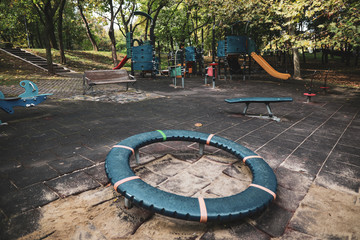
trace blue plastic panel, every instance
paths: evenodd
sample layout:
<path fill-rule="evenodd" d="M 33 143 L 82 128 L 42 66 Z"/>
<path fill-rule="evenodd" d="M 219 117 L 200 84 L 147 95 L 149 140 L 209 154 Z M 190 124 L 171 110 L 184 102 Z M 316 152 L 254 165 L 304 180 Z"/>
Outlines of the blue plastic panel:
<path fill-rule="evenodd" d="M 13 107 L 17 106 L 26 107 L 30 107 L 35 106 L 42 102 L 46 100 L 49 94 L 42 94 L 44 95 L 39 95 L 35 97 L 31 98 L 20 98 L 4 99 L 0 99 L 0 108 L 4 110 L 6 112 L 10 114 L 13 114 L 14 112 Z"/>
<path fill-rule="evenodd" d="M 246 48 L 247 40 L 248 38 L 245 36 L 227 36 L 226 38 L 227 50 L 226 54 L 240 54 L 247 53 L 247 46 Z"/>
<path fill-rule="evenodd" d="M 187 47 L 185 49 L 185 61 L 196 61 L 195 48 L 191 46 Z"/>
<path fill-rule="evenodd" d="M 220 59 L 221 58 L 225 57 L 225 40 L 220 40 L 219 42 L 218 40 L 217 55 Z"/>
<path fill-rule="evenodd" d="M 140 45 L 142 46 L 137 46 L 132 48 L 132 57 L 133 61 L 138 62 L 143 62 L 152 61 L 153 59 L 153 50 L 151 45 Z"/>
<path fill-rule="evenodd" d="M 140 70 L 144 71 L 153 70 L 153 62 L 134 62 L 133 65 L 134 70 Z"/>
<path fill-rule="evenodd" d="M 252 39 L 248 39 L 248 46 L 247 44 L 248 48 L 248 54 L 252 54 L 250 53 L 255 52 L 257 53 L 257 49 L 256 44 Z"/>

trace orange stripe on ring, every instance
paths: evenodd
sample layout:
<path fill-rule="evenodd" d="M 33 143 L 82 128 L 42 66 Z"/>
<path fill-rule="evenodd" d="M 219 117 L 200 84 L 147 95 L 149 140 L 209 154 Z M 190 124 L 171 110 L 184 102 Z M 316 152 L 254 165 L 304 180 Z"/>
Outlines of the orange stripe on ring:
<path fill-rule="evenodd" d="M 114 189 L 117 190 L 117 187 L 122 184 L 129 181 L 137 179 L 141 179 L 140 178 L 139 176 L 130 176 L 132 177 L 128 177 L 118 181 L 114 184 Z"/>
<path fill-rule="evenodd" d="M 274 201 L 276 198 L 276 194 L 272 191 L 271 190 L 260 185 L 254 184 L 250 184 L 249 186 L 255 187 L 265 191 L 270 194 L 274 197 Z"/>
<path fill-rule="evenodd" d="M 114 145 L 113 148 L 122 148 L 127 149 L 131 151 L 132 151 L 133 154 L 135 154 L 134 149 L 130 147 L 122 145 Z"/>
<path fill-rule="evenodd" d="M 257 155 L 252 155 L 254 156 L 248 156 L 243 158 L 243 161 L 245 164 L 246 160 L 253 158 L 261 158 L 261 157 Z"/>
<path fill-rule="evenodd" d="M 206 144 L 209 145 L 211 140 L 214 135 L 215 134 L 210 134 L 207 139 Z"/>
<path fill-rule="evenodd" d="M 198 197 L 199 204 L 200 210 L 200 222 L 202 223 L 206 223 L 207 221 L 207 211 L 205 202 L 203 198 L 202 197 Z"/>

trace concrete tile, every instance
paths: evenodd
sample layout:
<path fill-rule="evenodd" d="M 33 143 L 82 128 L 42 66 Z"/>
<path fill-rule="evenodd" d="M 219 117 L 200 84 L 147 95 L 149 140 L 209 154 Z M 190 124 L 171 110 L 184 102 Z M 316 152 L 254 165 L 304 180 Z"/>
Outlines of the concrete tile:
<path fill-rule="evenodd" d="M 231 228 L 235 236 L 240 239 L 249 240 L 256 239 L 261 240 L 265 240 L 270 239 L 270 236 L 263 232 L 257 229 L 251 225 L 247 223 L 242 223 L 244 224 L 238 224 L 234 226 L 231 226 Z"/>
<path fill-rule="evenodd" d="M 109 181 L 106 174 L 105 170 L 104 163 L 102 163 L 98 165 L 84 170 L 86 174 L 90 175 L 92 178 L 101 184 L 105 186 L 106 185 L 110 182 Z"/>
<path fill-rule="evenodd" d="M 254 151 L 265 144 L 268 140 L 266 139 L 259 138 L 251 136 L 247 136 L 242 138 L 239 140 L 235 142 L 237 142 L 242 145 L 251 150 Z"/>
<path fill-rule="evenodd" d="M 227 167 L 223 172 L 226 176 L 237 179 L 241 181 L 247 182 L 250 184 L 252 180 L 252 174 L 250 168 L 241 162 L 237 162 Z"/>
<path fill-rule="evenodd" d="M 302 148 L 298 148 L 292 155 L 283 162 L 280 166 L 284 167 L 296 172 L 302 172 L 314 177 L 318 172 L 320 169 L 322 164 L 325 160 L 327 156 L 327 153 L 320 152 L 316 151 L 312 151 L 307 149 Z"/>
<path fill-rule="evenodd" d="M 351 154 L 355 155 L 360 156 L 360 147 L 358 146 L 356 147 L 348 146 L 341 144 L 337 144 L 334 149 L 334 152 L 338 151 L 338 152 Z"/>
<path fill-rule="evenodd" d="M 31 135 L 30 138 L 31 139 L 30 141 L 42 142 L 46 142 L 47 141 L 55 138 L 60 137 L 60 134 L 53 129 L 51 129 L 44 131 L 40 128 L 39 130 L 41 131 L 40 133 Z M 43 129 L 43 126 L 42 127 Z"/>
<path fill-rule="evenodd" d="M 225 175 L 221 175 L 216 178 L 217 179 L 212 180 L 210 185 L 206 186 L 205 188 L 198 192 L 193 195 L 192 197 L 197 197 L 210 198 L 225 197 L 237 194 L 247 189 L 251 182 L 251 179 L 244 180 L 234 179 L 236 178 L 231 178 Z"/>
<path fill-rule="evenodd" d="M 349 193 L 354 194 L 354 193 L 358 193 L 360 188 L 360 181 L 357 177 L 357 179 L 350 178 L 329 172 L 325 171 L 321 171 L 319 175 L 315 180 L 315 183 L 323 187 L 335 190 Z"/>
<path fill-rule="evenodd" d="M 304 194 L 306 194 L 312 183 L 313 179 L 313 177 L 304 173 L 299 172 L 288 169 L 283 167 L 279 167 L 276 171 L 275 173 L 277 178 L 278 184 L 278 185 L 290 190 L 298 192 Z"/>
<path fill-rule="evenodd" d="M 293 150 L 299 146 L 299 142 L 295 141 L 288 140 L 283 136 L 281 135 L 271 141 L 265 145 L 265 147 L 272 148 L 280 148 L 287 152 L 287 150 Z"/>
<path fill-rule="evenodd" d="M 54 151 L 42 151 L 44 152 L 39 152 L 29 153 L 25 156 L 20 156 L 16 158 L 21 162 L 23 166 L 28 167 L 42 165 L 46 164 L 50 162 L 58 159 Z"/>
<path fill-rule="evenodd" d="M 346 146 L 358 148 L 359 146 L 359 141 L 353 140 L 355 139 L 345 138 L 341 138 L 339 142 L 339 144 L 345 145 Z"/>
<path fill-rule="evenodd" d="M 330 151 L 332 150 L 333 146 L 333 145 L 328 142 L 324 141 L 323 142 L 319 141 L 314 141 L 307 139 L 309 140 L 307 140 L 301 144 L 301 148 L 304 148 L 313 151 L 318 151 L 326 154 L 331 152 Z"/>
<path fill-rule="evenodd" d="M 265 145 L 266 146 L 259 149 L 261 150 L 258 150 L 254 151 L 264 159 L 266 163 L 268 163 L 270 167 L 274 169 L 278 168 L 283 161 L 291 154 L 292 150 L 285 148 L 279 147 L 274 144 L 269 144 Z"/>
<path fill-rule="evenodd" d="M 18 188 L 23 188 L 30 185 L 37 183 L 39 183 L 56 177 L 60 174 L 46 164 L 37 166 L 23 168 L 22 170 L 11 175 L 10 178 L 13 182 Z"/>
<path fill-rule="evenodd" d="M 307 137 L 313 132 L 314 128 L 311 126 L 307 126 L 310 128 L 305 128 L 305 126 L 300 126 L 296 125 L 288 130 L 287 131 L 288 134 L 293 134 L 302 136 Z"/>
<path fill-rule="evenodd" d="M 305 137 L 301 135 L 299 135 L 292 133 L 288 133 L 287 131 L 283 133 L 278 136 L 277 138 L 282 140 L 282 141 L 286 140 L 284 141 L 290 141 L 298 143 L 302 143 L 300 142 L 304 141 Z"/>
<path fill-rule="evenodd" d="M 288 128 L 288 126 L 280 125 L 275 122 L 267 126 L 266 127 L 263 131 L 267 132 L 272 133 L 275 135 L 279 134 L 287 130 Z"/>
<path fill-rule="evenodd" d="M 8 221 L 12 224 L 8 224 L 3 231 L 0 231 L 0 238 L 3 239 L 18 239 L 28 234 L 33 232 L 39 225 L 38 222 L 41 217 L 41 209 L 37 208 L 38 209 L 33 209 L 29 211 L 27 211 L 12 218 Z"/>
<path fill-rule="evenodd" d="M 154 187 L 155 187 L 162 183 L 168 179 L 169 178 L 155 173 L 150 170 L 144 166 L 139 166 L 134 169 L 134 171 L 138 177 L 139 176 L 145 182 L 149 184 Z"/>
<path fill-rule="evenodd" d="M 0 207 L 8 217 L 9 217 L 17 213 L 23 212 L 32 208 L 42 206 L 57 199 L 58 197 L 56 194 L 43 184 L 39 183 L 22 189 L 18 191 L 11 192 L 0 197 Z"/>
<path fill-rule="evenodd" d="M 148 154 L 168 154 L 175 151 L 175 147 L 174 149 L 172 146 L 161 143 L 155 143 L 144 146 L 139 150 L 142 152 Z"/>
<path fill-rule="evenodd" d="M 322 171 L 325 171 L 330 172 L 336 175 L 351 179 L 358 180 L 360 175 L 360 166 L 358 166 L 346 163 L 342 163 L 341 158 L 336 160 L 340 160 L 341 161 L 335 161 L 329 158 L 323 167 Z M 360 162 L 360 158 L 359 156 L 356 160 L 359 162 Z"/>
<path fill-rule="evenodd" d="M 315 133 L 320 136 L 332 139 L 335 138 L 339 138 L 343 132 L 344 130 L 344 128 L 338 128 L 335 124 L 335 126 L 328 124 L 324 124 L 326 125 L 321 126 Z"/>
<path fill-rule="evenodd" d="M 261 216 L 256 218 L 250 217 L 254 219 L 256 228 L 268 234 L 273 237 L 277 237 L 281 236 L 284 232 L 293 214 L 290 212 L 284 209 L 273 203 L 265 210 L 265 212 L 260 215 Z"/>
<path fill-rule="evenodd" d="M 307 240 L 319 240 L 322 238 L 317 238 L 314 236 L 313 236 L 303 233 L 289 229 L 285 231 L 284 235 L 276 239 L 283 240 L 296 240 L 300 239 Z"/>
<path fill-rule="evenodd" d="M 203 157 L 196 162 L 191 165 L 192 166 L 187 169 L 187 172 L 197 177 L 207 179 L 211 181 L 212 181 L 223 174 L 222 172 L 230 165 L 226 164 L 222 164 L 217 162 L 210 161 Z"/>
<path fill-rule="evenodd" d="M 279 205 L 281 207 L 291 212 L 295 212 L 303 198 L 305 197 L 306 193 L 307 192 L 302 192 L 285 188 L 281 186 L 278 186 L 277 193 L 277 197 L 275 201 L 275 203 Z"/>
<path fill-rule="evenodd" d="M 73 157 L 62 159 L 56 160 L 49 163 L 49 165 L 61 174 L 70 173 L 76 170 L 82 169 L 83 168 L 88 167 L 94 164 L 90 161 L 80 156 L 73 156 Z"/>
<path fill-rule="evenodd" d="M 162 158 L 152 162 L 148 165 L 147 166 L 148 169 L 160 175 L 168 177 L 171 177 L 181 172 L 185 169 L 190 166 L 190 164 L 184 161 L 183 161 L 176 159 L 170 155 L 166 155 Z"/>
<path fill-rule="evenodd" d="M 264 233 L 263 233 L 247 223 L 239 221 L 235 223 L 231 223 L 227 225 L 223 225 L 217 226 L 218 225 L 208 227 L 206 231 L 200 238 L 200 240 L 229 239 L 237 239 L 250 240 L 254 239 L 265 240 L 270 239 L 270 237 Z"/>
<path fill-rule="evenodd" d="M 224 130 L 219 133 L 222 137 L 235 141 L 235 140 L 240 138 L 247 133 L 247 131 L 237 126 L 235 126 L 228 129 Z"/>
<path fill-rule="evenodd" d="M 45 184 L 58 193 L 60 196 L 65 197 L 71 195 L 72 195 L 83 192 L 87 190 L 93 189 L 100 186 L 101 185 L 94 180 L 93 180 L 90 176 L 83 172 L 75 172 L 77 173 L 72 173 L 61 177 L 56 179 L 45 182 Z"/>
<path fill-rule="evenodd" d="M 169 179 L 158 186 L 160 189 L 168 192 L 180 195 L 187 196 L 192 196 L 196 193 L 200 191 L 207 186 L 210 185 L 211 181 L 206 179 L 195 176 L 185 171 L 184 171 Z"/>
<path fill-rule="evenodd" d="M 0 190 L 1 194 L 6 194 L 8 193 L 16 190 L 16 187 L 12 184 L 11 183 L 8 179 L 4 177 L 0 177 Z"/>
<path fill-rule="evenodd" d="M 175 219 L 165 217 L 155 214 L 151 219 L 151 221 L 144 222 L 131 238 L 132 240 L 141 239 L 147 240 L 154 239 L 162 240 L 175 239 L 199 239 L 205 232 L 207 228 L 207 225 L 196 222 L 192 222 Z M 161 234 L 158 233 L 161 231 Z"/>
<path fill-rule="evenodd" d="M 230 153 L 220 149 L 217 149 L 219 150 L 212 154 L 204 154 L 206 155 L 202 156 L 208 160 L 213 161 L 218 163 L 227 164 L 232 164 L 241 160 L 234 155 Z"/>
<path fill-rule="evenodd" d="M 337 191 L 313 185 L 309 191 L 309 192 L 302 202 L 301 205 L 295 213 L 289 225 L 290 229 L 321 239 L 349 239 L 349 235 L 353 239 L 358 239 L 360 234 L 360 227 L 357 220 L 359 215 L 354 212 L 359 212 L 358 207 L 354 203 L 355 195 L 346 193 L 341 191 Z"/>
<path fill-rule="evenodd" d="M 107 147 L 103 147 L 94 149 L 90 149 L 86 147 L 82 147 L 82 149 L 76 152 L 79 154 L 79 155 L 93 162 L 97 163 L 104 162 L 108 153 L 109 153 L 111 149 Z"/>
<path fill-rule="evenodd" d="M 356 155 L 349 153 L 344 152 L 336 150 L 336 147 L 335 150 L 332 152 L 327 161 L 333 161 L 337 162 L 342 163 L 353 166 L 360 167 L 360 155 Z"/>

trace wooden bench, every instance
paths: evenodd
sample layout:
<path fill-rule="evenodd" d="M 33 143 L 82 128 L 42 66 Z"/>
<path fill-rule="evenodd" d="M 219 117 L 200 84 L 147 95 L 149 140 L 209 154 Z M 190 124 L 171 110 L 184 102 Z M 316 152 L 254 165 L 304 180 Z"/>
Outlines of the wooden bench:
<path fill-rule="evenodd" d="M 129 84 L 130 82 L 134 88 L 137 90 L 136 84 L 136 80 L 133 75 L 129 75 L 125 69 L 120 69 L 118 70 L 97 70 L 85 71 L 83 77 L 83 94 L 85 94 L 87 90 L 91 89 L 93 90 L 94 85 L 115 84 L 126 83 L 126 91 L 128 90 Z"/>
<path fill-rule="evenodd" d="M 270 103 L 281 102 L 292 102 L 293 100 L 292 98 L 288 97 L 275 98 L 267 97 L 251 97 L 247 98 L 241 98 L 225 99 L 226 102 L 231 103 L 245 103 L 246 105 L 243 111 L 243 114 L 246 115 L 247 110 L 250 103 L 262 103 L 266 104 L 267 109 L 269 114 L 269 117 L 273 117 L 273 114 L 270 107 Z"/>

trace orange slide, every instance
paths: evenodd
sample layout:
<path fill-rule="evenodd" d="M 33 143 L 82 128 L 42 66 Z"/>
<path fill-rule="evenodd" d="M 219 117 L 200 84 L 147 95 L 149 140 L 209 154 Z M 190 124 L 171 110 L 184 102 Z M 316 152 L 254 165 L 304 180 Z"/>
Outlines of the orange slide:
<path fill-rule="evenodd" d="M 254 52 L 252 52 L 251 55 L 254 60 L 269 74 L 274 77 L 277 78 L 284 80 L 288 80 L 291 76 L 290 74 L 285 73 L 281 73 L 277 71 L 273 68 L 271 66 L 266 60 L 259 55 L 258 55 Z"/>
<path fill-rule="evenodd" d="M 118 65 L 119 66 L 114 67 L 113 70 L 120 69 L 124 66 L 123 65 L 127 62 L 127 59 L 128 61 L 127 54 Z"/>

